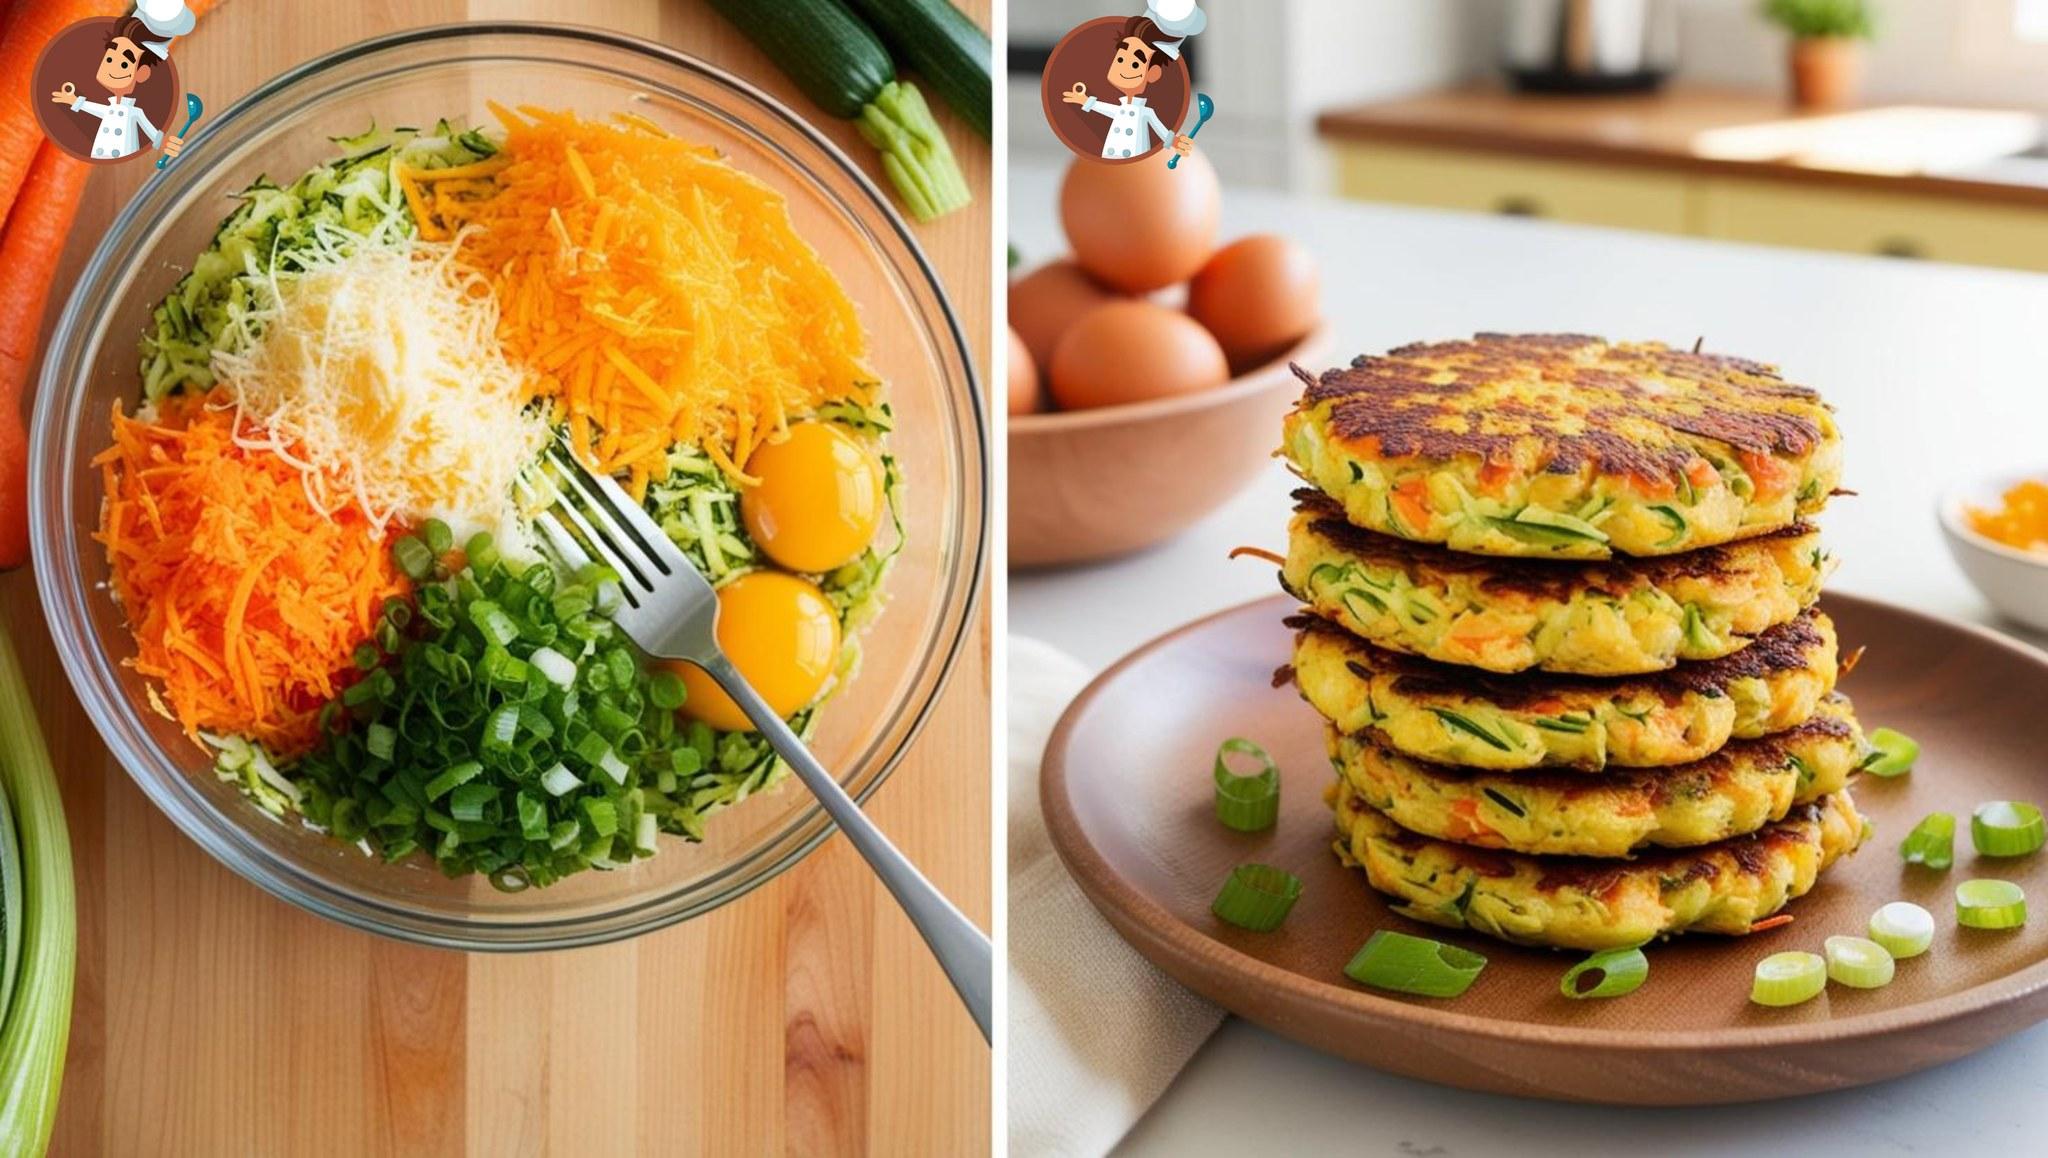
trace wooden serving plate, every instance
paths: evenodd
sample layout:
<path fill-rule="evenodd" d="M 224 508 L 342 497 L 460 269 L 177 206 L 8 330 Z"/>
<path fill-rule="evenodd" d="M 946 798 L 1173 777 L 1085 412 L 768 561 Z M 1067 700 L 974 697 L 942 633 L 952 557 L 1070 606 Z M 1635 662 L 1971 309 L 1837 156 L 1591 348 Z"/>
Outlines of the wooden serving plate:
<path fill-rule="evenodd" d="M 1788 1096 L 1877 1081 L 1953 1060 L 2048 1017 L 2048 852 L 2008 861 L 1978 860 L 1968 840 L 1968 813 L 1990 799 L 2048 800 L 2048 656 L 1980 629 L 1845 595 L 1824 598 L 1847 652 L 1862 644 L 1870 651 L 1843 684 L 1867 729 L 1891 725 L 1922 743 L 1918 768 L 1900 779 L 1858 778 L 1853 791 L 1876 834 L 1792 907 L 1793 923 L 1741 939 L 1697 935 L 1651 947 L 1649 980 L 1630 997 L 1575 1001 L 1559 994 L 1559 978 L 1580 954 L 1525 949 L 1401 919 L 1330 851 L 1333 827 L 1321 794 L 1330 777 L 1319 720 L 1291 686 L 1273 687 L 1272 672 L 1289 659 L 1291 634 L 1279 622 L 1296 605 L 1280 595 L 1197 621 L 1140 649 L 1097 678 L 1066 712 L 1048 744 L 1040 790 L 1054 844 L 1085 892 L 1126 940 L 1186 986 L 1238 1014 L 1295 1040 L 1391 1072 L 1467 1088 L 1529 1096 L 1619 1104 L 1721 1103 Z M 1930 953 L 1901 963 L 1890 987 L 1864 992 L 1836 986 L 1802 1007 L 1766 1010 L 1747 1001 L 1754 961 L 1782 949 L 1819 950 L 1829 934 L 1865 934 L 1869 914 L 1893 899 L 1913 900 L 1935 913 L 1937 933 Z M 1386 994 L 1351 983 L 1340 970 L 1371 932 L 1384 926 L 1439 938 L 1485 953 L 1490 963 L 1469 993 L 1448 1002 Z M 1237 834 L 1214 820 L 1211 763 L 1218 743 L 1235 735 L 1258 740 L 1282 766 L 1282 810 L 1275 829 Z M 1306 890 L 1281 929 L 1260 935 L 1222 924 L 1207 911 L 1231 866 L 1267 862 L 1300 875 Z M 2021 883 L 2035 906 L 2031 924 L 2010 933 L 1962 929 L 1954 923 L 1953 886 L 1978 875 Z M 1959 817 L 1956 865 L 1945 874 L 1903 865 L 1897 843 L 1931 810 Z"/>

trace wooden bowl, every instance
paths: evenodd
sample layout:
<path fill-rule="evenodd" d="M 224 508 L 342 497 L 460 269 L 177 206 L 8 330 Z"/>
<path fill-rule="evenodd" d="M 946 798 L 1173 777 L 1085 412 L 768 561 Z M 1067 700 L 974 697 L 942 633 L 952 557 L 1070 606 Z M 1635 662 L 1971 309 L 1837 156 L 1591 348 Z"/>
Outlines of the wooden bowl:
<path fill-rule="evenodd" d="M 1292 361 L 1312 365 L 1327 346 L 1327 331 L 1320 327 L 1275 361 L 1211 391 L 1117 407 L 1009 417 L 1009 559 L 1011 568 L 1042 567 L 1095 561 L 1129 553 L 1166 541 L 1225 502 L 1259 474 L 1279 444 L 1281 421 L 1303 388 L 1288 366 Z"/>
<path fill-rule="evenodd" d="M 1393 1073 L 1490 1092 L 1615 1104 L 1680 1105 L 1787 1097 L 1885 1079 L 1958 1058 L 2048 1017 L 2048 935 L 2037 912 L 2048 892 L 2048 853 L 1995 861 L 1973 853 L 1966 817 L 1979 801 L 2044 798 L 2039 718 L 2048 697 L 2048 655 L 1982 629 L 1847 595 L 1823 597 L 1846 649 L 1868 644 L 1869 652 L 1843 682 L 1865 727 L 1895 726 L 1922 744 L 1917 767 L 1896 779 L 1857 777 L 1855 803 L 1875 829 L 1870 840 L 1788 908 L 1793 923 L 1746 937 L 1686 936 L 1649 948 L 1650 975 L 1639 992 L 1614 1000 L 1570 1000 L 1559 993 L 1560 976 L 1583 954 L 1527 949 L 1404 919 L 1331 853 L 1332 815 L 1321 794 L 1331 777 L 1320 718 L 1272 673 L 1291 656 L 1290 598 L 1278 595 L 1199 621 L 1147 645 L 1104 673 L 1072 703 L 1049 741 L 1040 793 L 1052 843 L 1083 891 L 1129 944 L 1191 990 L 1281 1035 Z M 1797 1008 L 1767 1009 L 1748 1002 L 1754 962 L 1779 950 L 1819 951 L 1830 934 L 1863 934 L 1871 912 L 1890 900 L 1912 900 L 1936 916 L 1931 952 L 1900 962 L 1891 985 L 1868 991 L 1836 986 Z M 1489 963 L 1471 991 L 1449 1002 L 1390 994 L 1351 983 L 1341 969 L 1372 932 L 1383 927 L 1436 938 L 1485 954 Z M 1216 822 L 1210 764 L 1219 742 L 1236 735 L 1262 743 L 1282 769 L 1278 824 L 1247 835 Z M 1208 910 L 1230 868 L 1247 861 L 1291 870 L 1306 887 L 1284 924 L 1267 934 L 1224 926 Z M 2018 882 L 2038 910 L 2030 924 L 2007 932 L 1957 927 L 1953 888 L 1973 876 Z M 1939 809 L 1962 817 L 1953 867 L 1944 873 L 1903 864 L 1897 846 L 1922 816 Z"/>

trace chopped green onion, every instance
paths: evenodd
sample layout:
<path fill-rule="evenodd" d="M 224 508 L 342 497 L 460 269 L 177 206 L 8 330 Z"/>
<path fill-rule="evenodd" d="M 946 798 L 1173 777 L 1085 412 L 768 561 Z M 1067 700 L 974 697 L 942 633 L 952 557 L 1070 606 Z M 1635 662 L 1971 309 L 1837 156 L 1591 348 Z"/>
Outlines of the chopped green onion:
<path fill-rule="evenodd" d="M 425 543 L 410 534 L 395 539 L 392 548 L 393 559 L 404 573 L 415 581 L 424 581 L 433 574 L 436 559 Z"/>
<path fill-rule="evenodd" d="M 1953 815 L 1945 812 L 1935 812 L 1922 819 L 1901 843 L 1901 854 L 1906 863 L 1920 865 L 1940 871 L 1948 869 L 1953 864 L 1953 840 L 1956 822 Z"/>
<path fill-rule="evenodd" d="M 589 797 L 585 797 L 580 804 L 585 817 L 594 832 L 603 837 L 611 837 L 617 833 L 617 812 L 615 807 L 609 800 Z"/>
<path fill-rule="evenodd" d="M 1920 751 L 1918 743 L 1906 735 L 1890 728 L 1880 727 L 1868 736 L 1874 752 L 1863 765 L 1863 770 L 1876 776 L 1888 778 L 1903 774 L 1912 770 Z"/>
<path fill-rule="evenodd" d="M 1640 947 L 1607 950 L 1595 953 L 1571 968 L 1561 979 L 1560 990 L 1565 997 L 1576 999 L 1621 997 L 1633 992 L 1643 984 L 1648 975 L 1649 963 Z"/>
<path fill-rule="evenodd" d="M 1225 922 L 1253 931 L 1266 932 L 1279 926 L 1300 896 L 1303 886 L 1298 877 L 1284 870 L 1261 864 L 1244 864 L 1233 869 L 1211 908 L 1212 913 Z"/>
<path fill-rule="evenodd" d="M 1376 931 L 1343 969 L 1352 980 L 1381 989 L 1426 997 L 1449 998 L 1459 996 L 1469 989 L 1486 965 L 1486 958 L 1478 953 L 1438 941 L 1389 930 Z"/>
<path fill-rule="evenodd" d="M 1896 959 L 1906 959 L 1925 953 L 1931 945 L 1934 929 L 1933 917 L 1928 910 L 1912 902 L 1894 901 L 1880 907 L 1871 917 L 1869 925 L 1870 937 Z"/>
<path fill-rule="evenodd" d="M 1894 977 L 1895 962 L 1891 953 L 1878 942 L 1860 937 L 1839 935 L 1826 938 L 1824 945 L 1829 979 L 1851 988 L 1866 989 L 1879 988 L 1890 983 Z"/>
<path fill-rule="evenodd" d="M 1215 806 L 1217 817 L 1226 827 L 1242 832 L 1262 831 L 1276 824 L 1279 808 L 1279 769 L 1263 747 L 1248 739 L 1232 738 L 1220 744 L 1214 760 Z M 1241 775 L 1231 769 L 1227 757 L 1233 754 L 1250 756 L 1260 764 L 1256 771 Z"/>
<path fill-rule="evenodd" d="M 1827 964 L 1820 955 L 1803 951 L 1788 951 L 1769 955 L 1755 965 L 1751 1002 L 1772 1007 L 1785 1007 L 1800 1004 L 1818 995 L 1824 990 L 1827 980 Z"/>
<path fill-rule="evenodd" d="M 488 640 L 502 648 L 518 637 L 518 626 L 495 602 L 480 600 L 469 605 L 468 613 L 471 622 Z"/>
<path fill-rule="evenodd" d="M 649 813 L 643 813 L 638 819 L 636 826 L 635 845 L 636 850 L 650 855 L 656 852 L 656 841 L 658 830 L 657 818 Z"/>
<path fill-rule="evenodd" d="M 551 683 L 560 688 L 567 689 L 574 686 L 577 674 L 577 668 L 574 662 L 553 648 L 544 646 L 535 649 L 527 658 L 527 662 Z"/>
<path fill-rule="evenodd" d="M 365 739 L 366 750 L 378 759 L 389 760 L 395 751 L 397 735 L 394 729 L 381 723 L 371 723 L 367 729 Z"/>
<path fill-rule="evenodd" d="M 607 747 L 596 763 L 596 767 L 616 784 L 623 786 L 629 769 L 612 748 Z"/>
<path fill-rule="evenodd" d="M 2037 851 L 2048 841 L 2048 828 L 2039 809 L 2028 803 L 2012 801 L 1991 801 L 1978 806 L 1971 818 L 1972 842 L 1980 856 L 1999 858 L 2021 856 Z"/>
<path fill-rule="evenodd" d="M 648 698 L 654 706 L 664 711 L 674 711 L 681 707 L 687 698 L 686 686 L 678 674 L 669 670 L 661 670 L 651 676 L 648 686 Z"/>
<path fill-rule="evenodd" d="M 528 841 L 547 841 L 549 834 L 546 805 L 522 791 L 516 797 L 515 805 L 522 836 Z"/>
<path fill-rule="evenodd" d="M 495 786 L 485 783 L 471 783 L 456 788 L 450 796 L 449 814 L 458 822 L 476 822 L 484 820 L 485 807 L 497 799 L 498 790 Z"/>
<path fill-rule="evenodd" d="M 546 771 L 541 778 L 542 787 L 553 796 L 560 797 L 582 786 L 582 781 L 564 765 L 558 762 Z"/>
<path fill-rule="evenodd" d="M 421 526 L 420 533 L 428 549 L 437 560 L 452 550 L 454 544 L 452 531 L 448 524 L 437 518 L 430 518 Z"/>
<path fill-rule="evenodd" d="M 1962 882 L 1956 890 L 1957 921 L 1965 927 L 1995 930 L 2011 929 L 2022 926 L 2026 920 L 2026 907 L 2023 890 L 2016 884 L 1998 879 L 1973 879 Z"/>
<path fill-rule="evenodd" d="M 475 573 L 489 571 L 500 559 L 500 554 L 495 544 L 493 536 L 488 532 L 478 532 L 469 539 L 465 548 L 465 555 L 469 566 Z"/>
<path fill-rule="evenodd" d="M 479 761 L 466 761 L 450 767 L 429 781 L 424 788 L 428 798 L 436 800 L 483 772 L 484 766 Z"/>

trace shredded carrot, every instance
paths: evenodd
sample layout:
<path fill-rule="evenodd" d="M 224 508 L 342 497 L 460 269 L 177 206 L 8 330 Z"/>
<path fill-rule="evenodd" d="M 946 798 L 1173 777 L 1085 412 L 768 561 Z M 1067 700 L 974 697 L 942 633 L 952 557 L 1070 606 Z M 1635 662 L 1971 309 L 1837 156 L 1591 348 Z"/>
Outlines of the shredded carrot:
<path fill-rule="evenodd" d="M 1286 562 L 1285 557 L 1272 551 L 1251 546 L 1239 546 L 1231 550 L 1227 557 L 1233 560 L 1242 557 L 1253 557 L 1279 565 L 1284 566 Z"/>
<path fill-rule="evenodd" d="M 649 430 L 697 440 L 721 469 L 741 484 L 750 450 L 781 435 L 790 419 L 835 398 L 869 402 L 876 378 L 865 364 L 866 340 L 851 301 L 814 250 L 795 233 L 783 196 L 708 149 L 672 138 L 641 118 L 598 123 L 530 106 L 493 107 L 506 132 L 503 147 L 490 161 L 457 168 L 401 171 L 398 178 L 424 237 L 464 236 L 463 257 L 491 276 L 501 307 L 499 336 L 512 356 L 535 367 L 534 393 L 558 401 L 576 449 L 602 468 L 637 479 L 662 477 L 670 440 L 640 437 Z"/>
<path fill-rule="evenodd" d="M 1750 934 L 1789 924 L 1796 918 L 1791 914 L 1780 913 L 1755 922 L 1747 929 Z"/>
<path fill-rule="evenodd" d="M 161 684 L 164 700 L 188 734 L 212 729 L 257 740 L 282 759 L 304 752 L 318 741 L 318 712 L 352 679 L 352 649 L 371 636 L 386 598 L 408 594 L 409 586 L 361 512 L 351 506 L 324 516 L 308 499 L 300 472 L 276 454 L 237 445 L 233 408 L 218 391 L 210 400 L 181 394 L 165 400 L 155 424 L 114 411 L 112 446 L 95 460 L 107 481 L 107 494 L 97 539 L 109 553 L 114 590 L 128 614 L 137 645 L 134 669 Z"/>
<path fill-rule="evenodd" d="M 2027 479 L 2020 481 L 2004 492 L 1999 506 L 1988 509 L 1971 506 L 1965 512 L 1973 531 L 2018 550 L 2048 554 L 2048 481 Z"/>

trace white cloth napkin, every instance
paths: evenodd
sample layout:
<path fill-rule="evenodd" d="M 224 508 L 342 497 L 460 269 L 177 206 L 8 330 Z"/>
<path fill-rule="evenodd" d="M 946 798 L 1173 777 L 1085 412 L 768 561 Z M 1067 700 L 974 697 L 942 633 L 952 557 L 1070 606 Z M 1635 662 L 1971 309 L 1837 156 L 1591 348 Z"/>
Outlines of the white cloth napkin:
<path fill-rule="evenodd" d="M 1043 642 L 1011 635 L 1008 665 L 1008 799 L 1009 1153 L 1019 1157 L 1101 1155 L 1115 1145 L 1157 1098 L 1224 1018 L 1223 1012 L 1170 979 L 1125 943 L 1087 901 L 1051 845 L 1040 808 L 1039 769 L 1047 739 L 1065 707 L 1091 678 L 1084 664 Z"/>

